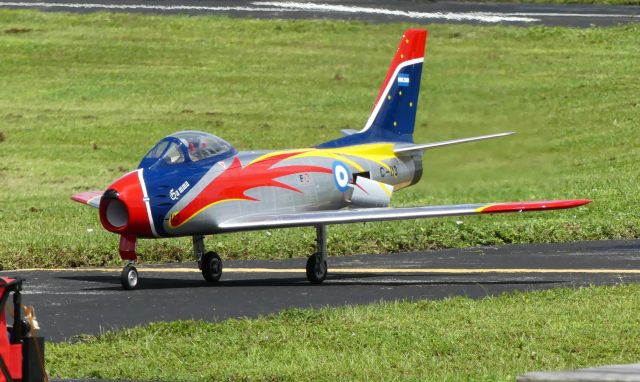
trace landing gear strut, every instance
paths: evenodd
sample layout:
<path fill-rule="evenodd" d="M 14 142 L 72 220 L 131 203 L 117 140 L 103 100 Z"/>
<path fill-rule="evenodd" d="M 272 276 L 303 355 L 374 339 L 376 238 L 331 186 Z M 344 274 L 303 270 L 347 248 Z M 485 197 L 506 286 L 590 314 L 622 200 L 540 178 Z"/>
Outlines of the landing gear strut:
<path fill-rule="evenodd" d="M 137 236 L 122 235 L 120 239 L 119 252 L 122 259 L 130 261 L 125 265 L 120 275 L 120 279 L 123 289 L 128 290 L 136 289 L 139 285 L 139 277 L 137 269 L 135 265 L 137 258 L 136 247 L 137 249 Z"/>
<path fill-rule="evenodd" d="M 327 260 L 326 247 L 326 225 L 316 225 L 316 253 L 310 256 L 309 257 L 306 264 L 306 275 L 309 282 L 313 284 L 319 284 L 323 282 L 327 275 Z"/>
<path fill-rule="evenodd" d="M 194 255 L 202 272 L 202 274 L 205 280 L 212 283 L 219 281 L 222 274 L 222 260 L 216 252 L 210 251 L 205 253 L 204 236 L 193 236 L 193 245 Z"/>

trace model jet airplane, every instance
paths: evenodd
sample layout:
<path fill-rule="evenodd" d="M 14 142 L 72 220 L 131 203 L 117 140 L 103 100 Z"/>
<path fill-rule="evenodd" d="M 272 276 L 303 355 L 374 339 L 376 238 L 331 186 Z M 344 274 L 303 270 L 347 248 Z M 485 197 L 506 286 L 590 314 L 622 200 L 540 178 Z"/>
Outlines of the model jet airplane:
<path fill-rule="evenodd" d="M 255 152 L 238 152 L 232 145 L 220 138 L 204 132 L 190 131 L 178 132 L 163 139 L 148 152 L 137 169 L 119 178 L 103 192 L 87 192 L 71 196 L 73 200 L 98 208 L 101 224 L 109 231 L 120 235 L 119 253 L 122 259 L 130 262 L 122 270 L 121 279 L 124 289 L 135 289 L 138 283 L 136 244 L 138 238 L 192 236 L 194 253 L 205 280 L 217 282 L 222 275 L 222 262 L 217 253 L 205 251 L 204 235 L 242 231 L 305 226 L 315 226 L 317 234 L 317 252 L 308 258 L 306 269 L 307 279 L 314 284 L 321 283 L 327 275 L 326 246 L 326 225 L 333 224 L 493 213 L 534 211 L 576 207 L 591 202 L 585 199 L 391 208 L 389 204 L 393 192 L 417 183 L 421 179 L 423 152 L 432 148 L 505 136 L 512 133 L 504 133 L 425 144 L 414 144 L 413 134 L 427 34 L 426 30 L 410 29 L 405 32 L 380 90 L 372 113 L 361 131 L 343 131 L 345 136 L 310 148 Z"/>

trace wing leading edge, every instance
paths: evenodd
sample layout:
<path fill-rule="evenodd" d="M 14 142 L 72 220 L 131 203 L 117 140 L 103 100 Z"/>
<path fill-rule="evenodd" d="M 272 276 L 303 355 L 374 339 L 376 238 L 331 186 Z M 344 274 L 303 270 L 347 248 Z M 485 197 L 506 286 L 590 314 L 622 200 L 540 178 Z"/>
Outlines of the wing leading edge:
<path fill-rule="evenodd" d="M 422 144 L 415 144 L 403 147 L 397 148 L 393 151 L 398 155 L 412 155 L 416 152 L 420 152 L 431 149 L 436 148 L 452 145 L 477 141 L 496 138 L 503 137 L 515 134 L 515 132 L 506 132 L 502 133 L 487 135 L 466 138 L 456 139 L 445 141 Z"/>
<path fill-rule="evenodd" d="M 322 211 L 293 214 L 271 215 L 258 215 L 233 218 L 222 223 L 218 226 L 221 231 L 234 231 L 255 230 L 269 228 L 283 228 L 318 225 L 323 224 L 345 224 L 350 223 L 408 219 L 429 218 L 480 214 L 539 211 L 572 208 L 587 204 L 592 201 L 584 198 L 574 200 L 562 200 L 496 203 L 472 204 L 395 208 L 383 208 L 351 209 L 332 211 Z"/>

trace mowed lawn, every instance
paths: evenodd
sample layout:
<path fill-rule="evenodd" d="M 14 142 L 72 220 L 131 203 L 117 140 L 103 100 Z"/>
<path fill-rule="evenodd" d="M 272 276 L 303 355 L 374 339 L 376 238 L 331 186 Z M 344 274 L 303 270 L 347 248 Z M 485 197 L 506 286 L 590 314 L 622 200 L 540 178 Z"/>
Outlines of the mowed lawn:
<path fill-rule="evenodd" d="M 369 114 L 401 34 L 413 24 L 370 24 L 357 22 L 250 20 L 214 17 L 158 16 L 96 13 L 78 15 L 0 10 L 0 261 L 3 268 L 118 264 L 117 237 L 101 229 L 96 210 L 68 200 L 73 192 L 105 189 L 113 179 L 136 167 L 140 159 L 160 138 L 179 130 L 202 130 L 224 137 L 240 150 L 308 147 L 338 136 L 343 128 L 360 129 Z M 415 135 L 417 143 L 516 130 L 512 137 L 428 151 L 421 183 L 394 195 L 394 206 L 570 198 L 593 198 L 590 206 L 568 211 L 336 226 L 329 227 L 329 252 L 336 255 L 510 243 L 632 238 L 640 236 L 639 192 L 640 118 L 640 26 L 580 29 L 447 25 L 427 25 L 429 35 Z M 225 258 L 275 258 L 307 256 L 313 250 L 314 232 L 310 228 L 213 236 L 206 243 Z M 143 241 L 139 249 L 144 261 L 178 261 L 190 258 L 190 239 Z"/>
<path fill-rule="evenodd" d="M 200 381 L 333 381 L 339 380 L 374 381 L 416 380 L 423 381 L 514 381 L 516 376 L 525 372 L 637 362 L 640 355 L 640 324 L 639 285 L 573 289 L 556 289 L 542 292 L 516 293 L 477 300 L 458 298 L 436 301 L 380 303 L 367 306 L 314 310 L 289 310 L 274 316 L 257 319 L 227 320 L 219 323 L 187 322 L 161 323 L 85 339 L 75 344 L 47 344 L 47 365 L 52 377 L 125 380 Z"/>

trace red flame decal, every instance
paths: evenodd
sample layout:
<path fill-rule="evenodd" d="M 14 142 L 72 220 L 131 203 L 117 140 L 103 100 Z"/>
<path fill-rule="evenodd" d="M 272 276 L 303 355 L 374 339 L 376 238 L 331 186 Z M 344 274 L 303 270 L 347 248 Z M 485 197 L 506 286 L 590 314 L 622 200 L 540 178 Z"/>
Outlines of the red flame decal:
<path fill-rule="evenodd" d="M 326 173 L 331 174 L 332 169 L 316 166 L 308 166 L 296 165 L 271 168 L 281 161 L 300 152 L 296 151 L 273 156 L 250 164 L 243 168 L 237 156 L 233 161 L 229 168 L 207 185 L 199 195 L 184 208 L 171 216 L 170 226 L 174 228 L 183 224 L 211 205 L 228 200 L 258 200 L 244 194 L 249 190 L 259 187 L 276 187 L 298 192 L 302 192 L 294 187 L 280 182 L 275 179 L 285 176 L 306 172 Z"/>

